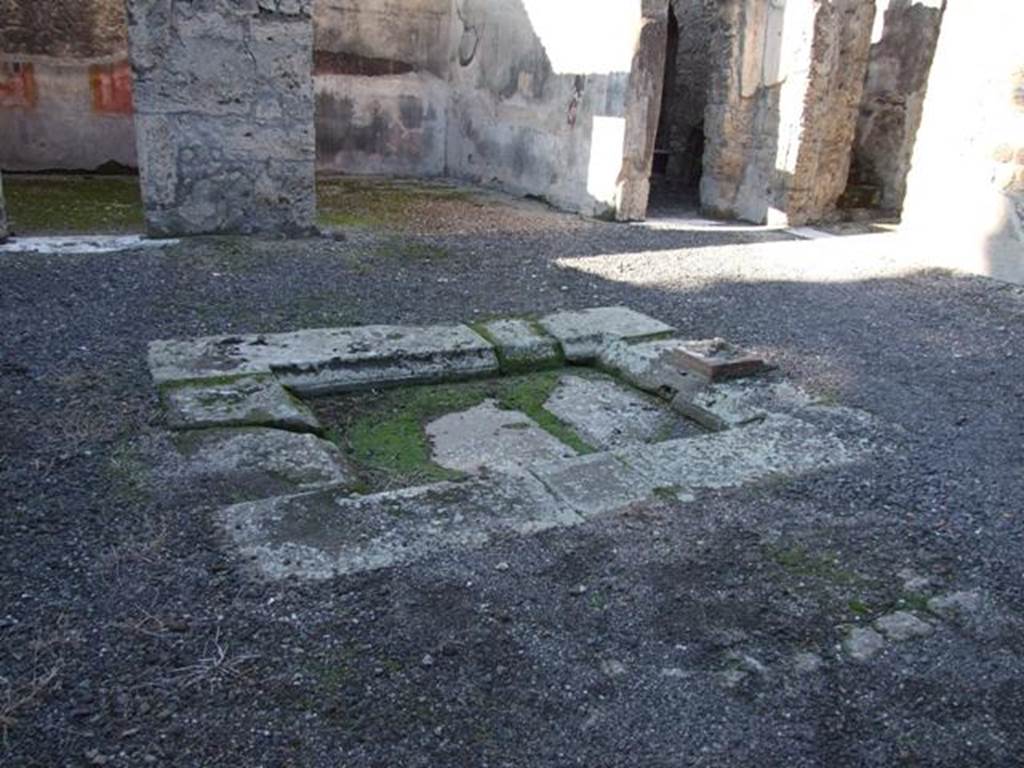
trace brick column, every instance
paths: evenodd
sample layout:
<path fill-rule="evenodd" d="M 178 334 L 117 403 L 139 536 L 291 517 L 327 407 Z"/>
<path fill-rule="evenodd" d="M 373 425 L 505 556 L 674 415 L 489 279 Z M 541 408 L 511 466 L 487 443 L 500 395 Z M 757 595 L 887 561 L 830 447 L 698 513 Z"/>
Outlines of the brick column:
<path fill-rule="evenodd" d="M 134 82 L 137 140 L 143 200 L 148 231 L 157 237 L 207 233 L 303 233 L 313 227 L 315 216 L 313 60 L 312 0 L 204 0 L 186 3 L 173 0 L 128 0 L 129 39 Z"/>

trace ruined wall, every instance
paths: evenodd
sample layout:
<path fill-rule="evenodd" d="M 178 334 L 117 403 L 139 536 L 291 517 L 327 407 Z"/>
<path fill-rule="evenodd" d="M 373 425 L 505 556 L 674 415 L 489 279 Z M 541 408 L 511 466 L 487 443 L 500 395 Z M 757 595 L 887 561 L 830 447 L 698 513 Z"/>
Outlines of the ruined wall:
<path fill-rule="evenodd" d="M 0 244 L 7 239 L 9 231 L 8 229 L 6 211 L 3 193 L 2 178 L 2 174 L 0 174 Z"/>
<path fill-rule="evenodd" d="M 877 40 L 872 45 L 864 94 L 860 109 L 847 194 L 847 203 L 852 207 L 872 207 L 898 213 L 902 207 L 913 148 L 920 122 L 929 76 L 947 0 L 880 0 L 879 13 L 884 9 L 884 16 L 876 19 Z"/>
<path fill-rule="evenodd" d="M 319 170 L 331 172 L 428 176 L 444 174 L 449 86 L 447 80 L 449 61 L 452 0 L 317 0 L 315 14 L 316 140 Z"/>
<path fill-rule="evenodd" d="M 672 8 L 678 24 L 678 45 L 670 76 L 666 80 L 665 104 L 668 110 L 661 118 L 666 133 L 661 142 L 669 153 L 665 175 L 672 180 L 678 180 L 683 186 L 696 187 L 700 179 L 704 144 L 704 118 L 711 73 L 711 42 L 714 31 L 715 12 L 712 0 L 672 0 Z"/>
<path fill-rule="evenodd" d="M 132 167 L 136 164 L 130 71 L 127 62 L 127 33 L 123 0 L 0 0 L 0 167 L 9 170 L 72 169 L 90 170 L 109 163 Z"/>
<path fill-rule="evenodd" d="M 1024 283 L 1024 67 L 1024 52 L 1019 42 L 1024 23 L 1024 5 L 1018 0 L 989 0 L 983 4 L 949 3 L 940 33 L 907 184 L 902 223 L 904 231 L 931 240 L 934 253 L 949 265 Z"/>
<path fill-rule="evenodd" d="M 799 224 L 827 217 L 846 186 L 853 138 L 868 60 L 874 14 L 874 0 L 809 0 L 785 3 L 780 0 L 724 0 L 717 5 L 719 15 L 712 44 L 713 69 L 705 132 L 708 138 L 701 189 L 701 202 L 710 213 L 756 222 Z"/>
<path fill-rule="evenodd" d="M 565 0 L 560 3 L 538 0 L 457 0 L 452 37 L 451 103 L 448 136 L 448 170 L 452 175 L 481 183 L 499 184 L 512 191 L 542 196 L 558 206 L 591 214 L 614 215 L 622 193 L 619 180 L 627 137 L 626 116 L 631 70 L 641 27 L 642 14 L 639 0 Z"/>
<path fill-rule="evenodd" d="M 111 57 L 124 54 L 126 37 L 124 0 L 0 0 L 0 50 L 5 53 L 83 59 Z"/>
<path fill-rule="evenodd" d="M 300 232 L 312 226 L 315 214 L 314 166 L 313 33 L 311 0 L 204 0 L 188 4 L 172 0 L 128 0 L 128 12 L 142 191 L 148 229 L 156 235 L 209 233 Z"/>

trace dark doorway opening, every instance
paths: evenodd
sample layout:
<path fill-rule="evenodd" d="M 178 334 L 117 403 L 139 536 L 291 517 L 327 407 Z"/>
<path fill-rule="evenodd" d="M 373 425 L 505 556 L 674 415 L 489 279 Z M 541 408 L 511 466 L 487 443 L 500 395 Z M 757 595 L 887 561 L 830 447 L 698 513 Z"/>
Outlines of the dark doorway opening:
<path fill-rule="evenodd" d="M 705 142 L 704 117 L 708 88 L 711 24 L 711 15 L 702 0 L 673 0 L 669 7 L 667 43 L 663 93 L 652 168 L 650 209 L 655 213 L 660 209 L 696 209 L 699 205 L 699 191 Z"/>

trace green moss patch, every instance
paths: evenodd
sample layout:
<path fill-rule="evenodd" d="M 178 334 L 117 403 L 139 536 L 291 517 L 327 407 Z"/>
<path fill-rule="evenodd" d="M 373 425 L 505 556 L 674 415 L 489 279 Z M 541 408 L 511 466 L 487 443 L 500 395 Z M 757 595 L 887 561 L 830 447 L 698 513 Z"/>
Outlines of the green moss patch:
<path fill-rule="evenodd" d="M 3 182 L 5 200 L 11 230 L 20 236 L 66 234 L 102 234 L 141 233 L 144 229 L 144 217 L 138 178 L 131 176 L 35 176 L 5 175 Z"/>
<path fill-rule="evenodd" d="M 431 208 L 439 203 L 456 203 L 473 206 L 487 205 L 475 199 L 471 190 L 436 182 L 374 178 L 333 177 L 317 179 L 318 223 L 324 227 L 409 231 L 431 220 Z"/>
<path fill-rule="evenodd" d="M 374 390 L 333 397 L 312 399 L 306 402 L 328 429 L 327 436 L 346 452 L 358 469 L 365 488 L 373 491 L 460 478 L 462 474 L 443 468 L 431 461 L 431 451 L 425 428 L 428 423 L 446 414 L 469 409 L 493 398 L 501 407 L 523 412 L 548 432 L 581 454 L 591 453 L 594 449 L 583 441 L 572 429 L 542 407 L 564 372 L 546 371 L 540 373 L 461 383 L 417 386 L 386 390 Z"/>

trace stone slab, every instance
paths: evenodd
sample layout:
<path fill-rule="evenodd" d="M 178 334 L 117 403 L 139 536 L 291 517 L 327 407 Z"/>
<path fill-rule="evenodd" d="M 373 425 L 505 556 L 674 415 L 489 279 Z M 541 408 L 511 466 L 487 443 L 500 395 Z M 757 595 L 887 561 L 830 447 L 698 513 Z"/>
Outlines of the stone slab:
<path fill-rule="evenodd" d="M 499 408 L 494 400 L 489 400 L 472 408 L 440 417 L 426 426 L 425 431 L 432 444 L 432 460 L 439 465 L 457 471 L 476 473 L 486 470 L 502 472 L 520 471 L 527 466 L 538 461 L 547 461 L 576 455 L 575 451 L 544 430 L 523 413 Z"/>
<path fill-rule="evenodd" d="M 568 375 L 562 377 L 543 407 L 574 429 L 589 445 L 602 449 L 609 449 L 637 443 L 648 443 L 671 436 L 674 427 L 682 427 L 683 420 L 665 406 L 621 385 L 611 378 Z"/>
<path fill-rule="evenodd" d="M 271 580 L 293 576 L 304 579 L 320 579 L 410 563 L 446 549 L 480 547 L 501 536 L 531 534 L 553 528 L 576 525 L 583 521 L 569 509 L 557 503 L 535 480 L 523 474 L 461 483 L 444 483 L 358 497 L 331 489 L 235 505 L 218 512 L 217 520 L 242 556 L 252 559 L 258 571 Z"/>
<path fill-rule="evenodd" d="M 465 325 L 405 326 L 375 326 L 314 329 L 278 334 L 208 337 L 185 340 L 155 341 L 149 346 L 149 364 L 152 375 L 158 383 L 258 373 L 274 373 L 281 382 L 295 391 L 312 394 L 346 391 L 366 387 L 468 378 L 497 373 L 499 368 L 493 346 Z"/>
<path fill-rule="evenodd" d="M 616 510 L 649 497 L 655 488 L 647 476 L 627 464 L 609 451 L 574 458 L 534 465 L 530 469 L 531 473 L 564 503 L 570 506 L 585 518 Z"/>
<path fill-rule="evenodd" d="M 168 425 L 174 429 L 197 429 L 217 427 L 262 426 L 305 432 L 320 432 L 322 428 L 311 410 L 293 396 L 271 377 L 253 376 L 220 383 L 168 386 L 163 390 L 163 399 L 168 417 Z"/>
<path fill-rule="evenodd" d="M 759 423 L 735 430 L 647 445 L 635 445 L 622 449 L 533 466 L 530 471 L 561 499 L 585 516 L 607 512 L 647 498 L 657 489 L 670 489 L 681 498 L 688 498 L 694 491 L 730 488 L 779 476 L 790 476 L 851 463 L 861 458 L 870 449 L 862 444 L 851 448 L 830 432 L 788 415 L 773 415 Z"/>
<path fill-rule="evenodd" d="M 596 359 L 603 347 L 617 340 L 638 340 L 657 335 L 670 333 L 675 330 L 667 324 L 623 306 L 611 306 L 559 312 L 541 318 L 538 323 L 561 344 L 566 360 L 576 363 L 587 363 Z"/>
<path fill-rule="evenodd" d="M 740 429 L 639 447 L 618 453 L 619 458 L 642 474 L 656 487 L 676 487 L 686 491 L 729 488 L 778 476 L 790 476 L 851 463 L 862 457 L 863 451 L 858 447 L 849 447 L 835 435 L 790 415 L 773 415 L 760 422 Z"/>
<path fill-rule="evenodd" d="M 771 382 L 756 380 L 742 380 L 710 384 L 704 387 L 687 389 L 678 393 L 672 401 L 672 408 L 712 430 L 729 429 L 762 420 L 772 413 L 790 413 L 813 405 L 814 401 L 808 394 L 786 382 Z"/>
<path fill-rule="evenodd" d="M 220 489 L 247 492 L 260 488 L 274 488 L 276 494 L 299 491 L 325 486 L 346 486 L 354 483 L 355 475 L 336 446 L 311 434 L 300 434 L 281 430 L 256 428 L 252 429 L 219 429 L 180 434 L 174 442 L 185 459 L 185 473 L 188 477 L 212 482 Z"/>
<path fill-rule="evenodd" d="M 675 338 L 637 343 L 618 341 L 607 345 L 600 353 L 598 360 L 600 367 L 612 372 L 637 388 L 670 400 L 679 392 L 699 389 L 706 384 L 706 380 L 684 365 L 674 353 L 683 342 Z"/>
<path fill-rule="evenodd" d="M 765 361 L 746 351 L 736 347 L 723 339 L 713 339 L 685 341 L 671 353 L 683 365 L 713 381 L 730 378 L 739 378 L 753 375 L 766 369 Z"/>
<path fill-rule="evenodd" d="M 485 333 L 495 346 L 503 372 L 513 373 L 520 371 L 560 365 L 563 360 L 561 348 L 555 339 L 541 332 L 535 324 L 523 319 L 500 319 L 484 323 L 482 327 Z"/>

